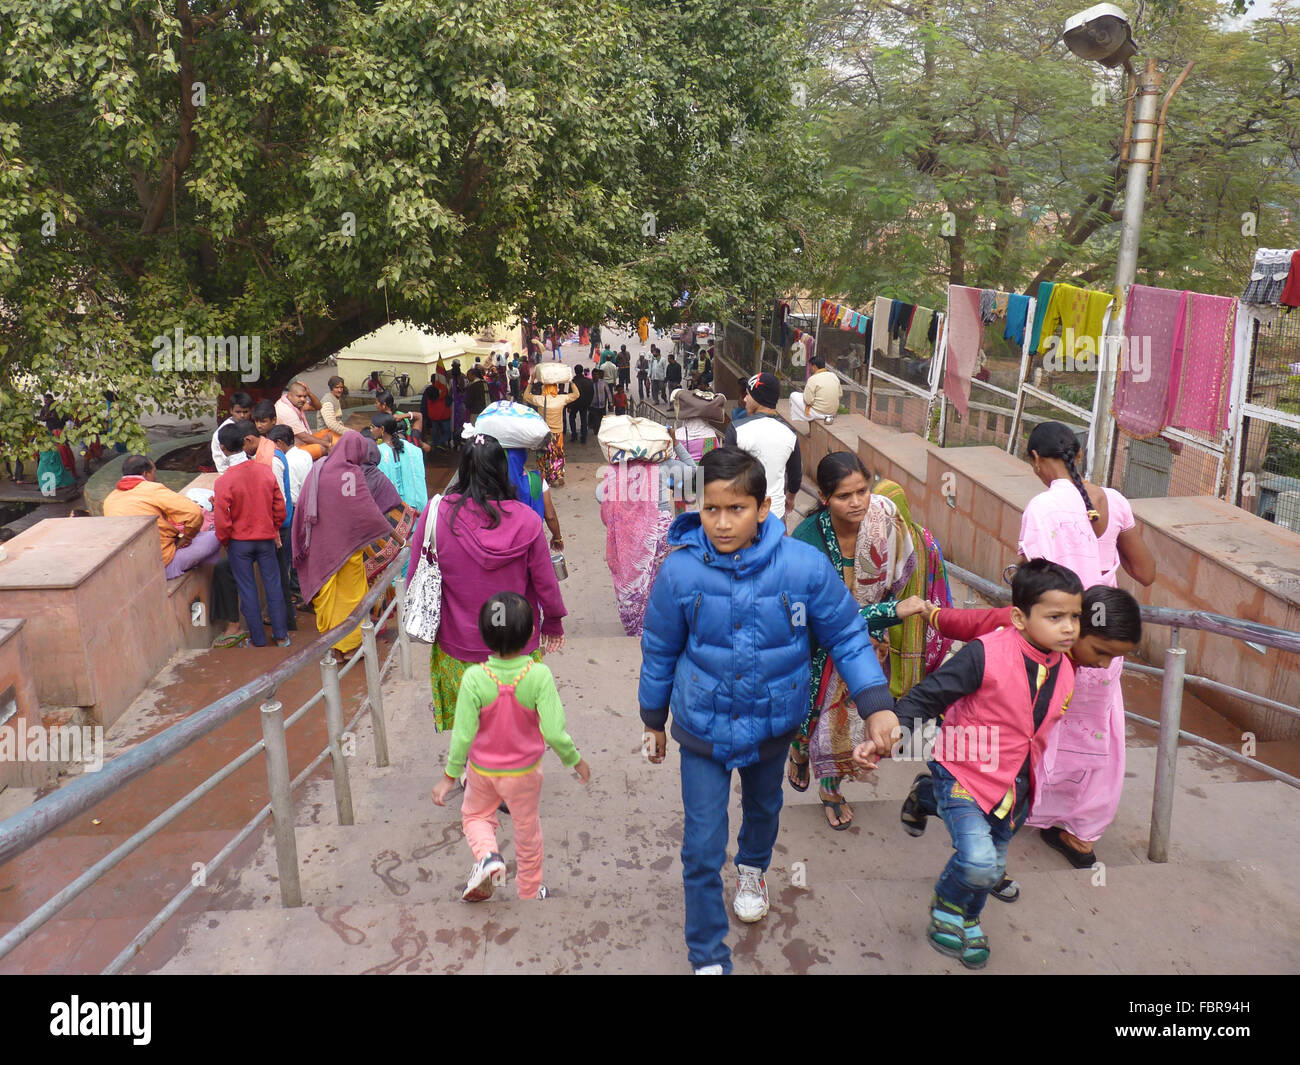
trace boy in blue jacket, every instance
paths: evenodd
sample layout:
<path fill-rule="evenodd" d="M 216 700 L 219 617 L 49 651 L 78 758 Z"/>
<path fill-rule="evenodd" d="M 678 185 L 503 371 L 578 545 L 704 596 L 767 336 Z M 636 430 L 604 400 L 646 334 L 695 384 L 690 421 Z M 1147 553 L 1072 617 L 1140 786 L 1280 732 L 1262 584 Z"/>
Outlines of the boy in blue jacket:
<path fill-rule="evenodd" d="M 719 447 L 703 458 L 700 511 L 679 516 L 669 530 L 668 543 L 678 549 L 666 557 L 653 585 L 645 618 L 639 698 L 649 761 L 662 763 L 666 748 L 665 726 L 671 708 L 673 736 L 681 746 L 681 776 L 685 816 L 682 854 L 688 957 L 697 975 L 731 973 L 721 875 L 728 843 L 728 802 L 732 769 L 740 770 L 742 817 L 737 853 L 738 886 L 733 909 L 739 919 L 751 924 L 769 912 L 764 876 L 778 831 L 786 750 L 807 713 L 810 677 L 809 630 L 829 649 L 878 750 L 889 751 L 897 724 L 889 689 L 856 602 L 827 559 L 813 547 L 785 536 L 783 522 L 769 515 L 766 474 L 759 460 L 736 447 Z"/>

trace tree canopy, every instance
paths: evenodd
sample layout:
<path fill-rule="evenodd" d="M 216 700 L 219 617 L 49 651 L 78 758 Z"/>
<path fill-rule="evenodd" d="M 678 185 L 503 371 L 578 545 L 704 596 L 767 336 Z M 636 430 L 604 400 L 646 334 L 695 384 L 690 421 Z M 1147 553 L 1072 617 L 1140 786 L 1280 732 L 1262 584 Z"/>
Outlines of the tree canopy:
<path fill-rule="evenodd" d="M 824 290 L 863 300 L 878 294 L 941 301 L 948 282 L 1031 291 L 1044 279 L 1108 288 L 1114 272 L 1125 175 L 1119 157 L 1126 94 L 1122 74 L 1074 58 L 1058 39 L 1066 17 L 1085 4 L 1066 3 L 1007 4 L 933 1 L 852 3 L 828 0 L 819 7 L 811 49 L 822 60 L 813 100 L 831 160 L 830 222 L 819 234 Z M 1195 65 L 1169 107 L 1158 185 L 1147 200 L 1137 281 L 1236 295 L 1243 287 L 1256 246 L 1296 246 L 1300 185 L 1300 10 L 1293 1 L 1241 30 L 1224 26 L 1225 6 L 1208 0 L 1183 0 L 1149 7 L 1134 27 L 1141 62 L 1155 56 L 1167 91 L 1187 62 Z"/>
<path fill-rule="evenodd" d="M 748 293 L 791 284 L 808 220 L 816 217 L 821 169 L 802 109 L 807 0 L 771 0 L 760 6 L 729 0 L 110 0 L 0 0 L 0 368 L 0 438 L 9 447 L 28 447 L 40 391 L 59 392 L 65 410 L 87 420 L 78 434 L 141 442 L 140 407 L 195 412 L 210 403 L 211 377 L 154 371 L 151 359 L 162 336 L 259 338 L 262 383 L 279 383 L 388 320 L 409 319 L 435 332 L 471 329 L 523 312 L 543 323 L 714 317 Z M 100 392 L 111 387 L 121 396 L 110 426 Z M 684 289 L 691 303 L 672 307 Z"/>

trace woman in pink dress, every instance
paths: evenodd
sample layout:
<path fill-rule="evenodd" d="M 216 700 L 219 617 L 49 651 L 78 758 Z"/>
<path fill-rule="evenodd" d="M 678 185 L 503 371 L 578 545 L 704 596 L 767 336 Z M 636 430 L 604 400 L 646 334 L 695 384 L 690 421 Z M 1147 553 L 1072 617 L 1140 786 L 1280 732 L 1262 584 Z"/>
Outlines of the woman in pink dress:
<path fill-rule="evenodd" d="M 1044 840 L 1067 857 L 1076 868 L 1090 868 L 1095 860 L 1093 846 L 1116 816 L 1125 774 L 1125 715 L 1120 681 L 1123 659 L 1117 656 L 1106 669 L 1086 668 L 1076 670 L 1074 693 L 1064 721 L 1054 732 L 1045 757 L 1043 779 L 1037 780 L 1027 824 L 1040 828 Z M 1030 462 L 1047 490 L 1032 498 L 1024 511 L 1018 547 L 1022 559 L 1042 557 L 1075 570 L 1085 588 L 1099 584 L 1115 588 L 1120 566 L 1138 583 L 1148 587 L 1155 579 L 1155 560 L 1142 540 L 1127 499 L 1117 491 L 1083 482 L 1075 464 L 1081 448 L 1073 431 L 1057 421 L 1040 424 L 1028 438 Z"/>

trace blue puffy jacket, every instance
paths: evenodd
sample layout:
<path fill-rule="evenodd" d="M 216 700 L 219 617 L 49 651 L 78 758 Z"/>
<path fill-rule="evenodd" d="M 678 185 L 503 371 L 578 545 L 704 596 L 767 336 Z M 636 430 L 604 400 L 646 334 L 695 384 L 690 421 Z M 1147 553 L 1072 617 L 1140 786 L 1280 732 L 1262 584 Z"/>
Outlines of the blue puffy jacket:
<path fill-rule="evenodd" d="M 803 723 L 809 708 L 810 659 L 809 630 L 828 649 L 862 716 L 894 706 L 888 683 L 880 668 L 858 605 L 826 557 L 810 545 L 785 537 L 783 521 L 769 515 L 755 544 L 730 554 L 719 554 L 705 535 L 698 512 L 679 515 L 668 532 L 669 545 L 682 548 L 667 555 L 656 578 L 645 615 L 639 693 L 642 720 L 652 729 L 663 730 L 671 707 L 675 739 L 731 768 L 757 763 L 761 749 L 788 738 Z"/>

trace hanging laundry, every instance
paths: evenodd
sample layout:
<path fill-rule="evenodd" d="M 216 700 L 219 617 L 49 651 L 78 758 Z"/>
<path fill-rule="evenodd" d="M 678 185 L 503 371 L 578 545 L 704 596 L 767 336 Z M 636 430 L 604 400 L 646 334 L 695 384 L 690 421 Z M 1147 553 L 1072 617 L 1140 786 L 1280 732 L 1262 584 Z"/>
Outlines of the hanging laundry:
<path fill-rule="evenodd" d="M 1135 284 L 1130 289 L 1124 328 L 1124 346 L 1117 379 L 1112 411 L 1120 428 L 1129 435 L 1139 438 L 1149 438 L 1158 434 L 1166 424 L 1176 332 L 1185 312 L 1187 293 L 1178 290 L 1154 288 Z"/>
<path fill-rule="evenodd" d="M 1227 426 L 1227 407 L 1233 360 L 1234 327 L 1237 302 L 1235 298 L 1188 292 L 1185 311 L 1179 318 L 1175 337 L 1172 367 L 1168 424 L 1180 428 L 1212 433 L 1222 432 Z"/>
<path fill-rule="evenodd" d="M 983 326 L 980 314 L 981 293 L 979 289 L 949 285 L 948 337 L 944 384 L 945 395 L 954 405 L 963 419 L 967 417 L 969 406 L 970 382 L 978 361 L 983 337 Z"/>
<path fill-rule="evenodd" d="M 1279 303 L 1283 306 L 1294 308 L 1300 305 L 1300 250 L 1292 252 L 1288 276 L 1283 289 L 1279 296 Z"/>
<path fill-rule="evenodd" d="M 841 322 L 840 328 L 844 331 L 850 331 L 855 328 L 854 323 L 857 316 L 857 312 L 847 308 Z"/>
<path fill-rule="evenodd" d="M 932 351 L 937 350 L 937 340 L 940 327 L 940 323 L 943 317 L 942 312 L 936 312 L 932 318 L 926 336 Z"/>
<path fill-rule="evenodd" d="M 1005 310 L 1007 320 L 1003 335 L 1005 339 L 1012 340 L 1018 345 L 1023 344 L 1028 314 L 1029 296 L 1010 293 Z"/>
<path fill-rule="evenodd" d="M 1241 298 L 1243 302 L 1256 304 L 1277 305 L 1291 268 L 1294 250 L 1260 248 L 1256 252 L 1251 277 Z"/>
<path fill-rule="evenodd" d="M 1101 339 L 1106 312 L 1114 300 L 1109 294 L 1080 288 L 1067 284 L 1057 284 L 1053 288 L 1048 308 L 1043 320 L 1041 340 L 1054 335 L 1059 327 L 1062 332 L 1062 356 L 1081 358 L 1087 355 L 1089 340 L 1094 361 L 1101 350 Z"/>
<path fill-rule="evenodd" d="M 1041 345 L 1042 325 L 1055 283 L 1049 282 L 1040 282 L 1037 295 L 1037 299 L 1030 341 L 1030 354 L 1037 354 Z"/>
<path fill-rule="evenodd" d="M 907 335 L 907 346 L 914 352 L 928 352 L 928 337 L 935 313 L 931 308 L 918 306 L 913 316 L 912 322 Z"/>
<path fill-rule="evenodd" d="M 980 321 L 986 324 L 994 320 L 997 294 L 995 290 L 983 288 L 980 292 L 979 308 Z"/>
<path fill-rule="evenodd" d="M 896 301 L 895 306 L 896 316 L 891 323 L 891 337 L 901 340 L 905 339 L 916 305 Z"/>
<path fill-rule="evenodd" d="M 871 346 L 873 351 L 878 350 L 884 351 L 888 347 L 889 325 L 892 314 L 893 300 L 883 297 L 877 297 L 874 310 Z"/>
<path fill-rule="evenodd" d="M 1001 317 L 1006 316 L 1010 294 L 1006 292 L 998 291 L 995 296 L 995 308 L 994 306 L 995 317 Z"/>

